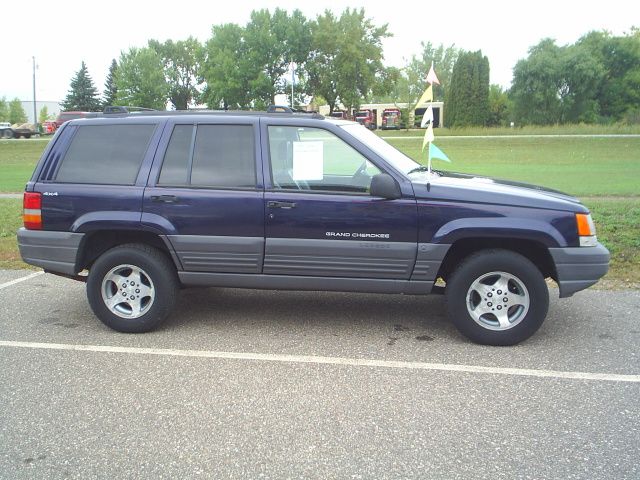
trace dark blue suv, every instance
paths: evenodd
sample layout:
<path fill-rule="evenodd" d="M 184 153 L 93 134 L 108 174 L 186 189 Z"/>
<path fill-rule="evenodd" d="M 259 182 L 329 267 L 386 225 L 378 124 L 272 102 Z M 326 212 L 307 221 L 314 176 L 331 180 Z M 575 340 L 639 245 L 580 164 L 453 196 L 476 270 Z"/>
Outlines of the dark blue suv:
<path fill-rule="evenodd" d="M 597 240 L 588 210 L 575 198 L 536 186 L 443 172 L 426 172 L 424 168 L 357 123 L 325 118 L 316 114 L 203 112 L 142 112 L 110 114 L 64 123 L 45 151 L 26 188 L 24 199 L 24 228 L 17 233 L 22 259 L 51 273 L 86 281 L 89 304 L 101 322 L 121 332 L 145 332 L 157 327 L 170 313 L 181 287 L 196 286 L 414 294 L 445 293 L 449 316 L 461 332 L 475 342 L 498 345 L 516 344 L 532 335 L 541 325 L 548 311 L 547 277 L 556 280 L 562 298 L 596 283 L 608 270 L 609 253 Z"/>

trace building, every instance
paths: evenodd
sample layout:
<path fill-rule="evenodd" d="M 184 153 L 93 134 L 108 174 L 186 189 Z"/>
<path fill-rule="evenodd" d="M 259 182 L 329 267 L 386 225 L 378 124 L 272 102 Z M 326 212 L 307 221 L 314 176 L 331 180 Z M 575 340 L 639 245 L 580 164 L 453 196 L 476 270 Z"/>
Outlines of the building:
<path fill-rule="evenodd" d="M 47 107 L 49 118 L 55 119 L 58 115 L 61 109 L 59 102 L 51 101 L 44 101 L 36 100 L 36 115 L 39 117 L 41 109 L 45 106 Z M 21 101 L 22 106 L 26 114 L 28 119 L 28 123 L 36 123 L 33 118 L 33 100 L 29 101 Z"/>

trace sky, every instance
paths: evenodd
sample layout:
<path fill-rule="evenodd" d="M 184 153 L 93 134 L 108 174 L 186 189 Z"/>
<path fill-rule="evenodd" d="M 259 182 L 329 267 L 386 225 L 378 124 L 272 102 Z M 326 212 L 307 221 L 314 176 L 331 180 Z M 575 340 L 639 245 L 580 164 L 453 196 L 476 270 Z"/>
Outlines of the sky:
<path fill-rule="evenodd" d="M 32 100 L 32 56 L 36 58 L 36 96 L 39 101 L 61 101 L 67 93 L 71 79 L 84 60 L 97 88 L 101 92 L 112 59 L 119 57 L 121 51 L 143 46 L 152 38 L 162 41 L 167 39 L 180 40 L 192 35 L 203 42 L 210 37 L 212 25 L 227 23 L 246 24 L 252 10 L 264 8 L 300 9 L 309 19 L 328 9 L 338 14 L 348 7 L 363 8 L 376 25 L 387 23 L 393 36 L 384 41 L 385 65 L 401 67 L 412 54 L 419 54 L 421 42 L 450 45 L 467 50 L 481 50 L 490 60 L 491 82 L 507 88 L 511 82 L 513 67 L 518 60 L 526 57 L 528 48 L 545 38 L 553 38 L 561 45 L 575 42 L 579 37 L 591 30 L 607 30 L 617 35 L 629 32 L 634 25 L 640 27 L 640 2 L 632 0 L 610 0 L 606 2 L 564 0 L 527 2 L 486 0 L 464 1 L 449 0 L 421 1 L 370 1 L 317 0 L 313 2 L 294 0 L 236 0 L 232 2 L 191 0 L 185 2 L 136 0 L 85 1 L 67 0 L 56 2 L 36 0 L 27 3 L 9 0 L 3 3 L 0 24 L 4 46 L 0 55 L 0 97 Z"/>

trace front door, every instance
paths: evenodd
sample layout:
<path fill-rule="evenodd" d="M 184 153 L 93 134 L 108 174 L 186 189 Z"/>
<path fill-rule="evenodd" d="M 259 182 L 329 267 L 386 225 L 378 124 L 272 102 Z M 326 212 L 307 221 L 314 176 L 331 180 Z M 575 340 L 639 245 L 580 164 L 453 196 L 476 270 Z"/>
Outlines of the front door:
<path fill-rule="evenodd" d="M 409 279 L 415 262 L 417 246 L 417 216 L 415 199 L 411 197 L 391 200 L 370 196 L 369 191 L 372 176 L 382 172 L 381 168 L 340 137 L 327 129 L 282 125 L 273 120 L 263 119 L 262 131 L 264 164 L 270 167 L 264 175 L 271 180 L 265 193 L 266 239 L 263 273 L 274 275 L 383 279 Z"/>
<path fill-rule="evenodd" d="M 227 273 L 261 273 L 264 249 L 264 210 L 261 168 L 257 168 L 259 163 L 258 120 L 250 117 L 239 119 L 230 125 L 225 118 L 203 122 L 189 122 L 177 117 L 166 126 L 158 151 L 163 153 L 161 158 L 156 158 L 150 176 L 149 187 L 145 189 L 143 205 L 143 223 L 160 228 L 166 233 L 185 271 Z"/>

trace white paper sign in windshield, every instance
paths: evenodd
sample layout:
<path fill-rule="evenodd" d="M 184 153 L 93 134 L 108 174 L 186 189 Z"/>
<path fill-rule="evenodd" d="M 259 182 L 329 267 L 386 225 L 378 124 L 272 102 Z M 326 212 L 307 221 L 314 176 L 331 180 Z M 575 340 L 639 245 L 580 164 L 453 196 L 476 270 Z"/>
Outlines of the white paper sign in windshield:
<path fill-rule="evenodd" d="M 311 180 L 323 180 L 323 141 L 305 141 L 303 142 L 293 142 L 293 172 L 292 176 L 294 181 Z"/>

